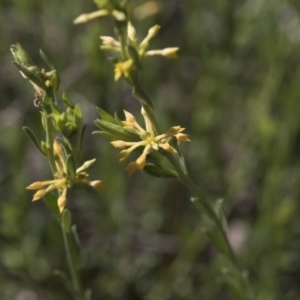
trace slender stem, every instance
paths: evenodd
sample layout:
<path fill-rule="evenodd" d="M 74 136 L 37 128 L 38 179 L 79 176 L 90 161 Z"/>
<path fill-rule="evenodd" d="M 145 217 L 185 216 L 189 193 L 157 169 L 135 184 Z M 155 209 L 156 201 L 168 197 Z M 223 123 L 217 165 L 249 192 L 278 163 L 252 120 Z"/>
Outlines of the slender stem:
<path fill-rule="evenodd" d="M 253 298 L 251 289 L 247 279 L 243 276 L 241 271 L 236 257 L 230 244 L 220 219 L 217 214 L 213 207 L 197 186 L 193 182 L 179 163 L 177 159 L 173 155 L 172 153 L 167 154 L 167 158 L 177 173 L 180 181 L 188 188 L 193 196 L 193 202 L 196 206 L 196 207 L 202 211 L 204 210 L 214 224 L 216 230 L 222 239 L 225 245 L 227 251 L 227 255 L 232 265 L 236 270 L 239 278 L 239 282 L 242 289 L 245 294 L 245 299 L 249 300 Z M 139 100 L 141 104 L 144 108 L 151 122 L 155 132 L 159 135 L 160 130 L 157 122 L 153 112 L 153 108 L 148 104 L 152 102 L 144 90 L 142 88 L 139 81 L 138 76 L 135 76 L 130 79 L 132 79 L 133 95 Z"/>
<path fill-rule="evenodd" d="M 62 221 L 61 220 L 61 225 L 65 250 L 67 258 L 68 265 L 72 281 L 72 285 L 75 293 L 76 299 L 77 300 L 83 300 L 83 294 L 81 286 L 78 272 L 71 250 L 70 240 L 68 236 L 68 234 L 64 225 Z"/>
<path fill-rule="evenodd" d="M 208 200 L 190 178 L 182 169 L 180 165 L 173 155 L 171 153 L 167 155 L 167 158 L 176 171 L 178 175 L 181 182 L 189 189 L 191 193 L 195 198 L 193 198 L 193 203 L 201 210 L 205 209 L 208 215 L 213 222 L 216 227 L 217 232 L 219 233 L 223 240 L 226 246 L 227 250 L 228 257 L 236 270 L 238 274 L 241 287 L 242 287 L 247 299 L 253 299 L 253 293 L 249 283 L 247 279 L 243 276 L 239 265 L 236 257 L 230 244 L 221 222 L 221 221 L 216 212 Z"/>
<path fill-rule="evenodd" d="M 60 223 L 62 231 L 63 236 L 64 246 L 67 258 L 68 266 L 72 282 L 73 291 L 75 295 L 74 294 L 76 300 L 83 300 L 83 294 L 78 272 L 75 260 L 73 255 L 72 255 L 70 239 L 69 237 L 62 219 L 61 219 Z M 44 123 L 46 135 L 47 157 L 50 165 L 53 176 L 55 177 L 56 169 L 55 158 L 53 150 L 54 134 L 54 130 L 52 121 L 49 115 L 52 111 L 49 111 L 48 107 L 44 107 L 42 116 Z M 55 103 L 54 93 L 52 99 Z"/>
<path fill-rule="evenodd" d="M 216 231 L 220 236 L 224 243 L 226 248 L 226 253 L 224 253 L 229 259 L 232 265 L 236 270 L 241 289 L 245 296 L 245 300 L 253 299 L 252 291 L 248 282 L 242 274 L 236 257 L 230 244 L 223 226 L 220 219 L 212 205 L 202 193 L 198 187 L 190 178 L 187 174 L 184 168 L 173 155 L 170 153 L 166 155 L 168 160 L 178 174 L 178 178 L 190 191 L 193 196 L 193 203 L 202 211 L 204 210 L 206 214 L 210 218 L 214 225 Z M 154 115 L 153 104 L 140 83 L 139 75 L 140 67 L 136 64 L 136 70 L 132 71 L 130 75 L 127 79 L 128 83 L 133 87 L 133 95 L 137 98 L 147 114 L 147 115 L 150 120 L 156 135 L 161 133 L 159 126 Z M 123 59 L 127 58 L 126 47 L 127 40 L 126 31 L 121 30 L 121 26 L 118 31 L 122 48 Z"/>

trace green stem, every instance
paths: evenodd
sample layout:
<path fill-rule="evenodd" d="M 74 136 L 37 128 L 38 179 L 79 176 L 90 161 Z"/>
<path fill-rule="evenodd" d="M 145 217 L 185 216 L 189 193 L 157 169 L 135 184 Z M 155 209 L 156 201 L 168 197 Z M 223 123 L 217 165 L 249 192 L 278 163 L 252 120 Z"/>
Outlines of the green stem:
<path fill-rule="evenodd" d="M 193 202 L 197 208 L 203 211 L 203 208 L 214 224 L 217 231 L 220 235 L 226 245 L 228 257 L 231 263 L 236 270 L 239 277 L 239 282 L 247 300 L 253 299 L 253 293 L 249 283 L 247 279 L 243 276 L 239 265 L 236 257 L 230 244 L 220 219 L 217 214 L 213 207 L 207 199 L 186 173 L 182 169 L 176 158 L 171 154 L 167 154 L 167 158 L 176 171 L 179 177 L 179 179 L 190 191 L 193 197 Z"/>
<path fill-rule="evenodd" d="M 84 298 L 77 268 L 76 263 L 71 251 L 71 246 L 70 239 L 67 232 L 62 220 L 60 222 L 63 236 L 64 246 L 67 258 L 68 266 L 72 282 L 73 291 L 75 295 L 74 294 L 76 300 L 83 300 Z M 52 113 L 48 111 L 47 108 L 44 108 L 42 116 L 44 123 L 43 121 L 45 127 L 46 137 L 47 156 L 51 169 L 53 175 L 55 178 L 56 169 L 55 158 L 53 150 L 54 134 L 54 130 L 52 121 L 48 114 Z M 55 101 L 55 99 L 52 100 Z"/>
<path fill-rule="evenodd" d="M 180 181 L 187 187 L 193 196 L 193 202 L 197 208 L 203 211 L 203 209 L 212 221 L 215 227 L 215 229 L 222 239 L 225 245 L 226 249 L 227 256 L 238 275 L 239 279 L 239 283 L 245 294 L 245 299 L 249 300 L 253 299 L 252 292 L 247 279 L 243 276 L 241 271 L 236 257 L 230 244 L 220 219 L 217 214 L 210 202 L 207 199 L 200 190 L 196 184 L 192 181 L 178 161 L 173 155 L 172 153 L 167 154 L 167 158 L 177 173 Z M 142 88 L 139 81 L 138 76 L 132 76 L 131 79 L 132 80 L 133 94 L 140 102 L 144 108 L 148 116 L 151 121 L 153 128 L 156 134 L 160 134 L 160 130 L 157 122 L 153 112 L 153 107 L 149 105 L 151 101 L 144 90 Z"/>
<path fill-rule="evenodd" d="M 61 220 L 61 225 L 65 250 L 67 258 L 68 265 L 71 277 L 73 289 L 75 294 L 76 300 L 83 300 L 83 294 L 78 272 L 71 250 L 70 240 L 68 234 L 64 225 L 62 221 Z"/>
<path fill-rule="evenodd" d="M 173 155 L 170 153 L 166 155 L 168 160 L 178 174 L 179 179 L 189 190 L 193 196 L 193 202 L 201 211 L 205 211 L 206 215 L 210 218 L 214 225 L 216 231 L 220 236 L 224 243 L 227 251 L 225 255 L 227 256 L 237 273 L 240 286 L 242 290 L 241 292 L 245 295 L 245 300 L 253 299 L 252 291 L 248 282 L 242 274 L 236 257 L 230 244 L 221 221 L 214 208 L 197 186 L 190 178 L 184 168 Z M 138 65 L 135 65 L 137 69 L 132 71 L 130 75 L 126 79 L 133 89 L 133 94 L 140 102 L 151 122 L 154 131 L 156 135 L 162 134 L 161 133 L 160 129 L 155 117 L 152 102 L 142 87 L 139 77 L 140 69 Z M 127 38 L 126 31 L 123 31 L 118 28 L 119 37 L 121 42 L 123 59 L 127 58 L 126 48 Z"/>
<path fill-rule="evenodd" d="M 53 146 L 53 142 L 54 140 L 53 135 L 54 129 L 53 131 L 53 126 L 52 121 L 49 117 L 47 110 L 44 108 L 43 112 L 42 117 L 44 120 L 43 124 L 44 123 L 46 135 L 46 139 L 47 157 L 53 174 L 54 176 L 56 172 L 55 157 L 54 159 Z"/>

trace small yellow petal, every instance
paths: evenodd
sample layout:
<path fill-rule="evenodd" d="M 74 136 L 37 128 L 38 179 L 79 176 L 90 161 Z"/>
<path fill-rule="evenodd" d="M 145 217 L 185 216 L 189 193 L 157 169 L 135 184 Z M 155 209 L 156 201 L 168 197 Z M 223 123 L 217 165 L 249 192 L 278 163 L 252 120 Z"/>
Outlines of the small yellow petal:
<path fill-rule="evenodd" d="M 87 169 L 92 165 L 95 163 L 96 159 L 94 157 L 94 159 L 84 162 L 82 166 L 77 169 L 76 172 L 77 174 L 82 172 Z"/>
<path fill-rule="evenodd" d="M 163 143 L 159 144 L 159 147 L 163 148 L 165 151 L 172 153 L 177 153 L 177 151 L 171 146 L 169 145 L 171 144 L 166 143 Z"/>
<path fill-rule="evenodd" d="M 126 16 L 122 11 L 114 10 L 113 9 L 112 14 L 116 20 L 120 21 L 124 21 L 126 20 Z"/>
<path fill-rule="evenodd" d="M 124 160 L 128 157 L 131 152 L 130 150 L 124 150 L 120 152 L 118 156 L 118 158 L 120 162 Z"/>
<path fill-rule="evenodd" d="M 100 36 L 100 40 L 101 39 L 103 44 L 105 45 L 116 46 L 114 47 L 119 47 L 121 46 L 120 42 L 119 42 L 112 37 L 108 36 Z"/>
<path fill-rule="evenodd" d="M 138 168 L 137 164 L 134 160 L 133 162 L 130 162 L 125 169 L 128 173 L 130 176 L 134 173 L 135 173 Z"/>
<path fill-rule="evenodd" d="M 123 62 L 117 63 L 116 62 L 114 70 L 115 72 L 115 81 L 117 81 L 121 76 L 128 77 L 129 75 L 129 73 L 133 65 L 133 60 L 131 59 L 128 60 Z"/>
<path fill-rule="evenodd" d="M 67 193 L 68 189 L 66 188 L 65 188 L 62 193 L 59 197 L 57 201 L 57 202 L 59 209 L 60 213 L 62 213 L 66 204 L 67 200 Z"/>
<path fill-rule="evenodd" d="M 128 22 L 127 28 L 127 32 L 128 36 L 129 37 L 131 41 L 135 42 L 137 37 L 136 31 L 132 24 L 130 23 L 132 22 Z"/>
<path fill-rule="evenodd" d="M 137 168 L 141 170 L 144 169 L 146 162 L 146 154 L 143 153 L 141 156 L 140 155 L 136 161 Z"/>
<path fill-rule="evenodd" d="M 42 190 L 38 190 L 34 195 L 32 201 L 35 201 L 40 199 L 48 192 L 44 189 L 40 189 Z"/>
<path fill-rule="evenodd" d="M 93 187 L 95 190 L 100 191 L 102 190 L 104 182 L 103 184 L 103 181 L 97 180 L 95 181 L 93 181 L 89 182 L 89 185 Z"/>
<path fill-rule="evenodd" d="M 189 140 L 188 135 L 182 133 L 178 133 L 177 135 L 176 133 L 176 137 L 179 142 L 190 142 L 190 138 Z"/>
<path fill-rule="evenodd" d="M 105 9 L 103 9 L 90 13 L 86 14 L 82 14 L 76 18 L 73 22 L 75 24 L 84 23 L 96 18 L 99 17 L 105 16 L 109 14 L 109 11 Z"/>
<path fill-rule="evenodd" d="M 59 197 L 57 201 L 57 202 L 59 209 L 60 213 L 62 213 L 66 204 L 66 197 L 63 195 Z"/>
<path fill-rule="evenodd" d="M 120 149 L 127 147 L 128 145 L 128 143 L 124 141 L 120 140 L 116 140 L 118 141 L 112 141 L 111 143 L 114 147 L 118 148 L 122 148 Z"/>
<path fill-rule="evenodd" d="M 185 129 L 179 126 L 174 126 L 170 128 L 166 134 L 170 136 L 173 136 L 183 131 Z"/>
<path fill-rule="evenodd" d="M 180 49 L 177 47 L 173 47 L 175 48 L 167 48 L 160 50 L 155 50 L 147 51 L 145 54 L 145 56 L 161 55 L 169 59 L 176 58 L 177 58 L 177 51 Z"/>
<path fill-rule="evenodd" d="M 140 20 L 148 16 L 158 13 L 162 9 L 162 5 L 160 2 L 154 1 L 148 1 L 143 4 L 140 5 L 135 8 L 134 7 L 133 13 L 134 17 Z"/>
<path fill-rule="evenodd" d="M 45 182 L 35 182 L 26 187 L 26 189 L 34 190 L 42 188 L 45 184 L 43 183 Z"/>
<path fill-rule="evenodd" d="M 147 48 L 148 46 L 149 41 L 155 36 L 156 36 L 160 28 L 160 26 L 158 25 L 154 25 L 154 26 L 150 28 L 147 35 L 141 43 L 140 46 L 140 48 Z"/>
<path fill-rule="evenodd" d="M 165 57 L 170 59 L 177 58 L 177 53 L 179 49 L 178 47 L 175 47 L 171 48 L 166 48 L 162 50 L 162 55 Z"/>
<path fill-rule="evenodd" d="M 56 155 L 60 157 L 64 156 L 63 155 L 62 147 L 61 146 L 57 141 L 58 140 L 54 140 L 53 145 L 53 149 Z"/>

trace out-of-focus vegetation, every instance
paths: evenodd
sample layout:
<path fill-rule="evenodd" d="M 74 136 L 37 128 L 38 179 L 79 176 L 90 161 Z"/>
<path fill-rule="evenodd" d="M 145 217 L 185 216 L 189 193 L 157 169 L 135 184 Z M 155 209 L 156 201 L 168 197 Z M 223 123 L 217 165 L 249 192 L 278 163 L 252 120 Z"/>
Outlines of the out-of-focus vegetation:
<path fill-rule="evenodd" d="M 93 121 L 97 116 L 95 107 L 99 106 L 112 113 L 117 112 L 121 115 L 123 107 L 132 112 L 140 110 L 125 81 L 113 82 L 113 66 L 99 49 L 99 35 L 113 35 L 110 19 L 99 19 L 76 28 L 72 22 L 80 13 L 94 11 L 95 5 L 89 1 L 61 1 L 3 0 L 0 5 L 0 75 L 1 79 L 0 130 L 0 299 L 13 299 L 71 299 L 60 278 L 54 275 L 55 270 L 67 270 L 60 228 L 53 219 L 44 202 L 31 202 L 32 194 L 24 189 L 32 181 L 48 179 L 50 173 L 47 163 L 25 136 L 21 126 L 35 127 L 40 118 L 37 108 L 33 106 L 34 93 L 11 63 L 9 45 L 18 41 L 38 64 L 42 64 L 37 52 L 41 48 L 54 62 L 62 77 L 61 91 L 65 90 L 71 99 L 82 106 L 85 121 L 88 126 L 84 152 L 87 158 L 97 157 L 97 165 L 90 175 L 105 180 L 105 189 L 101 195 L 84 186 L 78 186 L 72 193 L 68 206 L 75 218 L 82 246 L 82 276 L 84 284 L 93 288 L 93 299 L 135 299 L 156 300 L 179 299 L 230 299 L 222 282 L 221 262 L 214 248 L 209 245 L 202 229 L 201 217 L 189 200 L 189 194 L 177 181 L 154 178 L 146 174 L 137 174 L 129 178 L 117 160 L 118 150 L 112 148 L 105 139 L 90 134 L 95 128 Z M 161 2 L 161 12 L 146 17 L 139 11 L 133 15 L 133 22 L 141 37 L 145 36 L 149 27 L 157 23 L 162 26 L 160 34 L 154 40 L 153 48 L 180 46 L 179 59 L 173 62 L 154 57 L 145 61 L 143 83 L 154 101 L 160 122 L 167 128 L 180 123 L 190 135 L 192 143 L 183 147 L 191 175 L 212 201 L 223 197 L 229 224 L 228 235 L 242 264 L 248 271 L 258 300 L 300 299 L 300 163 L 299 159 L 300 139 L 300 5 L 298 1 L 268 0 L 227 1 L 175 0 Z M 132 9 L 148 1 L 132 0 Z"/>

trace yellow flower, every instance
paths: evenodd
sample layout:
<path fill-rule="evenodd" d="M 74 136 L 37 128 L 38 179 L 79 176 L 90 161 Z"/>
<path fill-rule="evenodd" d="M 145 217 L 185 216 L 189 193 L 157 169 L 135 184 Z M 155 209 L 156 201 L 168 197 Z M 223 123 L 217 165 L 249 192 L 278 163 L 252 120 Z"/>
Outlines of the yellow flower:
<path fill-rule="evenodd" d="M 123 12 L 116 10 L 110 10 L 112 11 L 105 9 L 101 9 L 91 13 L 83 14 L 79 15 L 73 22 L 75 24 L 85 23 L 96 18 L 106 16 L 111 14 L 115 19 L 119 21 L 123 21 L 126 20 L 126 16 Z"/>
<path fill-rule="evenodd" d="M 38 182 L 34 182 L 26 188 L 32 190 L 37 190 L 33 197 L 32 201 L 39 200 L 52 190 L 57 189 L 59 193 L 59 196 L 57 201 L 60 212 L 63 211 L 66 204 L 67 198 L 67 193 L 69 188 L 71 188 L 74 183 L 79 182 L 83 182 L 88 184 L 99 191 L 103 184 L 103 182 L 99 180 L 95 181 L 91 181 L 87 180 L 88 174 L 86 171 L 96 160 L 96 159 L 91 160 L 86 162 L 80 167 L 76 170 L 76 178 L 74 182 L 70 179 L 68 175 L 68 171 L 64 155 L 60 144 L 55 140 L 53 144 L 53 149 L 56 156 L 55 164 L 56 168 L 55 179 L 46 181 Z"/>
<path fill-rule="evenodd" d="M 124 129 L 129 129 L 139 135 L 141 139 L 140 141 L 131 142 L 119 140 L 113 141 L 111 143 L 115 148 L 125 149 L 120 152 L 119 157 L 119 161 L 125 160 L 130 154 L 134 150 L 139 147 L 144 147 L 142 154 L 134 161 L 129 163 L 125 169 L 131 176 L 135 171 L 144 169 L 146 162 L 146 158 L 149 153 L 155 151 L 159 151 L 160 148 L 168 152 L 173 153 L 177 152 L 169 143 L 170 138 L 174 137 L 180 142 L 188 142 L 190 141 L 187 135 L 182 133 L 185 129 L 179 126 L 175 126 L 171 127 L 168 131 L 162 134 L 156 136 L 155 134 L 150 120 L 143 108 L 142 109 L 142 114 L 145 121 L 146 129 L 143 129 L 138 123 L 133 115 L 126 111 L 124 111 L 126 120 L 121 122 Z"/>
<path fill-rule="evenodd" d="M 177 52 L 179 49 L 178 47 L 174 47 L 172 48 L 167 48 L 160 50 L 151 50 L 146 52 L 145 55 L 145 56 L 160 55 L 161 55 L 169 59 L 176 58 L 177 58 Z"/>
<path fill-rule="evenodd" d="M 133 65 L 133 63 L 132 59 L 130 59 L 128 60 L 123 62 L 117 63 L 115 65 L 115 70 L 114 68 L 115 74 L 114 78 L 116 82 L 121 76 L 128 77 Z"/>

